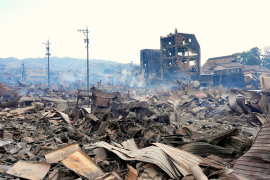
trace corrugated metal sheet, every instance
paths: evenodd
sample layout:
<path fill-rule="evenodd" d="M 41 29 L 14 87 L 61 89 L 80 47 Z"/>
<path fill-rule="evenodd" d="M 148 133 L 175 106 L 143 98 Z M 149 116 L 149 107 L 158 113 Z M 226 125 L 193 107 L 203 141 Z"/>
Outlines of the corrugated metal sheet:
<path fill-rule="evenodd" d="M 130 139 L 121 143 L 125 149 L 132 150 L 138 150 L 138 148 L 134 140 L 135 139 Z"/>
<path fill-rule="evenodd" d="M 241 175 L 251 180 L 256 179 L 270 179 L 270 127 L 270 123 L 266 123 L 268 124 L 263 125 L 261 129 L 258 134 L 256 139 L 250 150 L 237 160 L 233 169 Z"/>
<path fill-rule="evenodd" d="M 235 136 L 239 135 L 239 130 L 237 128 L 233 128 L 231 129 L 226 131 L 222 133 L 215 136 L 212 136 L 205 138 L 202 139 L 197 141 L 201 141 L 205 142 L 205 141 L 211 144 L 216 144 L 223 139 L 229 136 Z"/>
<path fill-rule="evenodd" d="M 107 107 L 109 102 L 109 99 L 105 98 L 97 97 L 96 100 L 96 105 L 102 107 Z"/>
<path fill-rule="evenodd" d="M 182 150 L 186 151 L 195 155 L 201 156 L 204 157 L 214 154 L 212 155 L 232 155 L 233 151 L 219 146 L 213 145 L 203 142 L 195 142 L 193 143 L 187 144 L 182 146 L 181 149 Z"/>
<path fill-rule="evenodd" d="M 181 175 L 185 176 L 191 173 L 188 165 L 195 164 L 199 164 L 203 159 L 192 154 L 178 149 L 173 147 L 158 143 L 154 143 L 155 146 L 151 146 L 141 149 L 133 151 L 118 147 L 111 145 L 105 142 L 98 142 L 91 146 L 90 148 L 102 147 L 108 150 L 113 152 L 117 155 L 122 159 L 126 161 L 136 160 L 150 163 L 154 164 L 158 166 L 172 178 L 176 179 L 182 176 Z"/>
<path fill-rule="evenodd" d="M 71 144 L 60 148 L 49 152 L 44 154 L 45 158 L 46 158 L 47 162 L 51 163 L 55 163 L 56 162 L 61 161 L 71 154 L 79 150 L 80 150 L 80 148 L 76 141 L 75 143 L 74 143 Z"/>
<path fill-rule="evenodd" d="M 217 169 L 224 169 L 226 167 L 226 163 L 223 159 L 219 157 L 214 155 L 210 155 L 203 159 L 203 161 L 199 164 L 200 166 L 213 167 Z"/>
<path fill-rule="evenodd" d="M 138 176 L 138 174 L 137 170 L 132 167 L 133 166 L 128 165 L 129 172 L 128 170 L 128 172 L 125 176 L 124 180 L 137 180 Z"/>
<path fill-rule="evenodd" d="M 8 171 L 11 167 L 12 166 L 0 165 L 0 172 L 4 172 Z"/>
<path fill-rule="evenodd" d="M 18 161 L 14 166 L 7 171 L 7 174 L 13 175 L 15 176 L 24 178 L 32 180 L 38 180 L 43 179 L 48 172 L 50 168 L 50 164 L 49 163 L 31 162 L 22 161 Z"/>
<path fill-rule="evenodd" d="M 103 175 L 104 175 L 103 171 L 84 153 L 80 150 L 79 150 L 72 154 L 71 154 L 65 159 L 61 161 L 66 167 L 83 176 L 89 179 L 94 179 Z"/>

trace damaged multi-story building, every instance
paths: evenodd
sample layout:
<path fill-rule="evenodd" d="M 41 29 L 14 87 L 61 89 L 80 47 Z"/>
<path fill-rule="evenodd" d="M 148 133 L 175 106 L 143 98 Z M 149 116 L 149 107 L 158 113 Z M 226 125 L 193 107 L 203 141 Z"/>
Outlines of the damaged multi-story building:
<path fill-rule="evenodd" d="M 178 33 L 176 28 L 174 34 L 171 33 L 165 37 L 160 37 L 160 49 L 145 49 L 141 50 L 140 59 L 141 68 L 144 68 L 145 72 L 145 77 L 151 79 L 171 80 L 182 79 L 190 79 L 195 80 L 199 79 L 200 71 L 201 57 L 200 46 L 194 34 Z"/>

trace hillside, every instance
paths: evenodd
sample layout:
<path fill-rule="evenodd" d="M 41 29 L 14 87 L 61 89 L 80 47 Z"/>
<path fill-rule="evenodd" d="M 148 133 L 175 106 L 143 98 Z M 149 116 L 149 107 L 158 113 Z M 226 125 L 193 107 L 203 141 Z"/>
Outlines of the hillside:
<path fill-rule="evenodd" d="M 0 58 L 0 64 L 5 64 L 6 66 L 6 72 L 13 74 L 15 74 L 20 73 L 20 72 L 22 68 L 22 63 L 24 63 L 25 68 L 46 68 L 47 66 L 47 58 L 31 58 L 21 59 L 21 60 L 11 57 L 7 58 Z M 50 67 L 51 71 L 62 71 L 68 68 L 69 67 L 68 71 L 85 71 L 86 69 L 86 59 L 79 59 L 67 57 L 62 58 L 56 57 L 50 57 Z M 120 63 L 112 61 L 106 60 L 90 59 L 89 62 L 90 72 L 100 74 L 104 73 L 104 69 L 112 69 L 118 71 L 119 71 L 119 68 L 124 69 L 130 69 L 130 64 L 128 63 Z"/>

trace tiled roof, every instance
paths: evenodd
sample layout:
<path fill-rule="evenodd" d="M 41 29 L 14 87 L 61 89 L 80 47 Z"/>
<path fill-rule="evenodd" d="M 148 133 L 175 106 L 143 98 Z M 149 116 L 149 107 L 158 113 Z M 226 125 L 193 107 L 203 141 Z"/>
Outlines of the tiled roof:
<path fill-rule="evenodd" d="M 219 64 L 224 63 L 229 63 L 233 61 L 237 61 L 236 57 L 232 55 L 228 55 L 230 56 L 225 56 L 212 58 L 208 59 L 205 63 L 201 68 L 202 71 L 205 70 L 209 69 L 219 63 Z"/>
<path fill-rule="evenodd" d="M 227 68 L 233 68 L 231 67 L 239 68 L 239 67 L 243 68 L 244 66 L 244 65 L 237 62 L 234 62 L 230 63 L 218 63 L 214 66 L 209 69 L 213 69 L 214 67 L 219 65 L 224 67 Z"/>
<path fill-rule="evenodd" d="M 251 70 L 257 71 L 270 72 L 270 69 L 257 65 L 244 65 L 244 71 L 253 71 Z"/>

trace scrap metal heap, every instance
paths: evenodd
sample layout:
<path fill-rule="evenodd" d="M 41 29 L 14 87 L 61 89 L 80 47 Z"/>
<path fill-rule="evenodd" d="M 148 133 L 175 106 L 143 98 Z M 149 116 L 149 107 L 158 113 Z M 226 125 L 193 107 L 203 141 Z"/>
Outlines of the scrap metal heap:
<path fill-rule="evenodd" d="M 48 89 L 33 89 L 19 98 L 20 108 L 2 108 L 0 114 L 0 154 L 0 179 L 47 179 L 54 180 L 89 179 L 106 180 L 181 179 L 185 180 L 214 179 L 224 180 L 231 179 L 269 179 L 269 159 L 270 151 L 268 141 L 270 137 L 268 120 L 270 116 L 270 77 L 262 77 L 263 95 L 253 92 L 241 90 L 209 89 L 201 90 L 195 86 L 182 87 L 175 90 L 168 91 L 149 89 L 132 89 L 122 92 L 106 92 L 92 86 L 91 90 L 90 109 L 86 100 L 77 100 L 77 91 L 52 91 Z"/>

